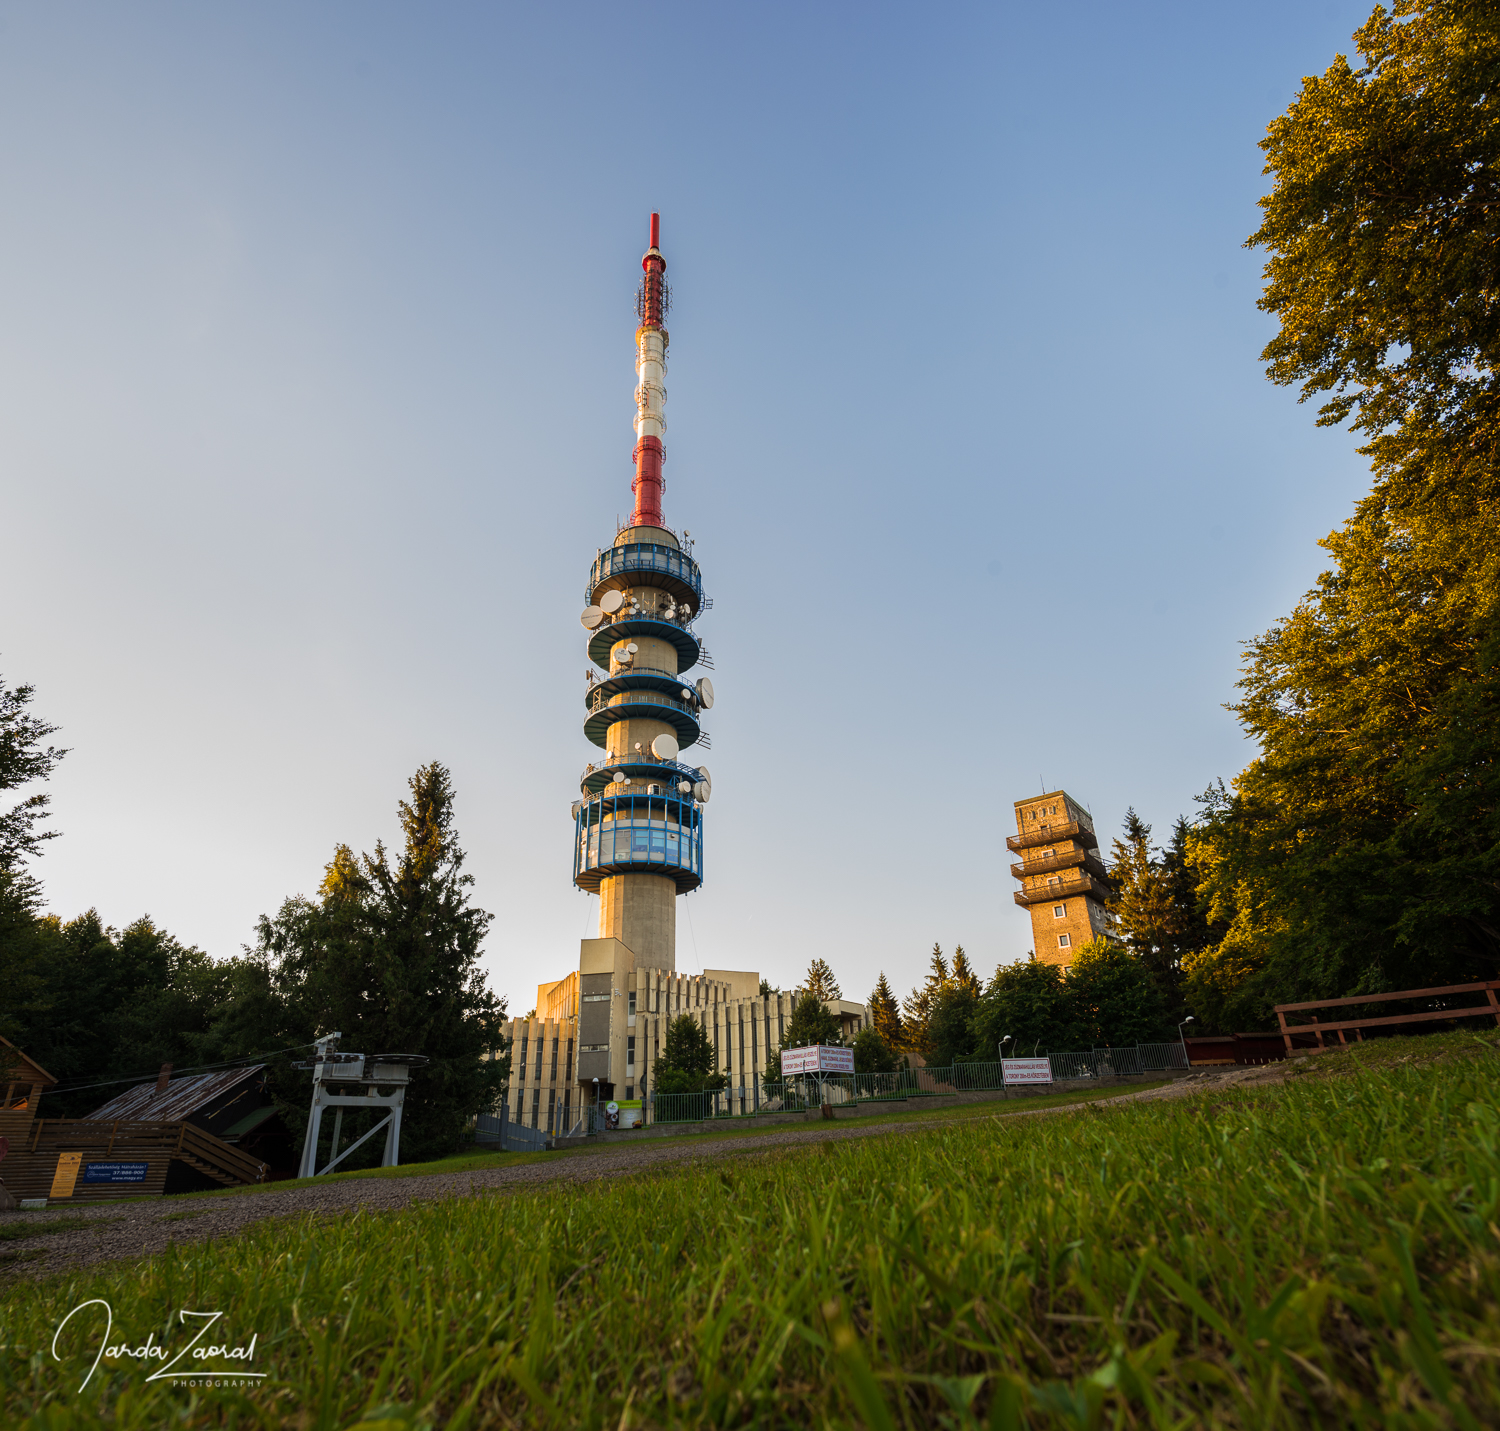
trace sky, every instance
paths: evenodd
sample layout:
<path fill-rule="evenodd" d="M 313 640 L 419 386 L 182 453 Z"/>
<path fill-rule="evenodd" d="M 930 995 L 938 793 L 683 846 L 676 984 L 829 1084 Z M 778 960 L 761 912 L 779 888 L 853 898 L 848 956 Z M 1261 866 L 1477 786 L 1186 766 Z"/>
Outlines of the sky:
<path fill-rule="evenodd" d="M 1265 254 L 1243 248 L 1268 184 L 1257 142 L 1307 74 L 1324 71 L 1369 9 L 1342 3 L 620 5 L 0 3 L 0 674 L 25 684 L 69 751 L 50 783 L 57 837 L 36 865 L 52 910 L 124 925 L 143 915 L 219 959 L 235 956 L 287 896 L 314 893 L 335 846 L 398 842 L 397 804 L 420 763 L 447 764 L 476 901 L 496 915 L 484 954 L 492 985 L 521 1013 L 595 931 L 598 902 L 571 887 L 571 806 L 585 760 L 583 592 L 589 564 L 630 507 L 635 286 L 655 209 L 672 288 L 666 520 L 691 530 L 714 608 L 698 624 L 715 660 L 704 887 L 678 903 L 678 969 L 750 968 L 789 988 L 819 955 L 857 999 L 885 972 L 900 993 L 921 979 L 932 945 L 963 945 L 983 976 L 1032 947 L 1004 845 L 1015 799 L 1065 787 L 1111 837 L 1132 805 L 1162 838 L 1212 780 L 1232 778 L 1255 754 L 1229 711 L 1245 642 L 1286 614 L 1328 563 L 1318 544 L 1370 484 L 1356 441 L 1265 380 L 1258 356 L 1274 325 L 1256 306 Z"/>

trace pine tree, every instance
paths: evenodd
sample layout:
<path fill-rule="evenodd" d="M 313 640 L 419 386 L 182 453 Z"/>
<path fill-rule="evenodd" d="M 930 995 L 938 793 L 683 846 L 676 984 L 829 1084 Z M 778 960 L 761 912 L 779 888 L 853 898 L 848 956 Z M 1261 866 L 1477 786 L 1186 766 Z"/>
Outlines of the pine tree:
<path fill-rule="evenodd" d="M 885 1044 L 893 1050 L 901 1048 L 903 1044 L 903 1027 L 899 1005 L 891 989 L 886 976 L 882 970 L 869 999 L 869 1006 L 873 1026 Z"/>
<path fill-rule="evenodd" d="M 950 978 L 951 983 L 962 988 L 975 997 L 979 995 L 981 988 L 981 981 L 970 965 L 963 947 L 960 945 L 955 947 Z"/>
<path fill-rule="evenodd" d="M 930 1056 L 929 1041 L 929 1027 L 935 1000 L 939 992 L 948 985 L 950 977 L 949 966 L 939 944 L 935 943 L 930 958 L 929 974 L 924 984 L 914 990 L 902 1003 L 903 1047 L 906 1051 L 919 1054 L 925 1058 Z"/>
<path fill-rule="evenodd" d="M 657 1094 L 687 1093 L 722 1087 L 727 1081 L 726 1075 L 715 1072 L 713 1044 L 701 1023 L 691 1013 L 682 1013 L 668 1024 L 661 1053 L 653 1063 L 652 1086 Z"/>
<path fill-rule="evenodd" d="M 811 961 L 803 987 L 823 1001 L 838 1000 L 843 997 L 838 982 L 829 964 L 819 956 Z"/>
<path fill-rule="evenodd" d="M 812 990 L 804 990 L 798 995 L 777 1047 L 769 1050 L 763 1076 L 765 1083 L 781 1082 L 779 1050 L 788 1048 L 821 1045 L 838 1045 L 843 1042 L 840 1022 L 826 1007 L 824 1002 Z"/>

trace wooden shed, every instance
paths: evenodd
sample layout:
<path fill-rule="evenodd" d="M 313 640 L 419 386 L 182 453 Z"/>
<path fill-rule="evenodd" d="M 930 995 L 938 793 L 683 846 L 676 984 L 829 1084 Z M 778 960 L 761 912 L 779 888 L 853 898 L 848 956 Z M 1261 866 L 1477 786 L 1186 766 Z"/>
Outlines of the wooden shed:
<path fill-rule="evenodd" d="M 6 1109 L 0 1116 L 14 1120 L 15 1132 L 5 1126 L 11 1149 L 2 1167 L 7 1188 L 18 1199 L 46 1198 L 51 1205 L 173 1193 L 265 1182 L 273 1173 L 268 1154 L 283 1162 L 291 1142 L 265 1089 L 264 1065 L 171 1079 L 165 1075 L 154 1084 L 142 1084 L 117 1097 L 84 1119 L 40 1117 L 35 1095 L 25 1108 Z"/>

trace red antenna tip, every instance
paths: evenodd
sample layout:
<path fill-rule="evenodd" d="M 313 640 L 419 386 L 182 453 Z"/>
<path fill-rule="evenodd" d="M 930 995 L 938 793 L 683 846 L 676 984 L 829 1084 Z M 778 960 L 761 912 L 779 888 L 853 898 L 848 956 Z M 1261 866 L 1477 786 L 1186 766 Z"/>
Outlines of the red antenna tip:
<path fill-rule="evenodd" d="M 654 212 L 651 214 L 650 235 L 650 248 L 654 249 L 659 248 L 660 226 L 660 215 Z"/>

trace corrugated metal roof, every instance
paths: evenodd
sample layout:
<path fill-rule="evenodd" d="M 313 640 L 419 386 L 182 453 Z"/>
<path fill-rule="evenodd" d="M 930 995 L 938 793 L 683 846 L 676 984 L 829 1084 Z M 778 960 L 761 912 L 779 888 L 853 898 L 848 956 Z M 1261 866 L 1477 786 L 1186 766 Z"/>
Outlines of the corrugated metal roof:
<path fill-rule="evenodd" d="M 172 1078 L 163 1092 L 157 1095 L 155 1082 L 144 1083 L 119 1095 L 88 1116 L 90 1120 L 132 1119 L 156 1121 L 173 1121 L 187 1118 L 201 1106 L 260 1072 L 266 1065 L 251 1066 Z"/>

